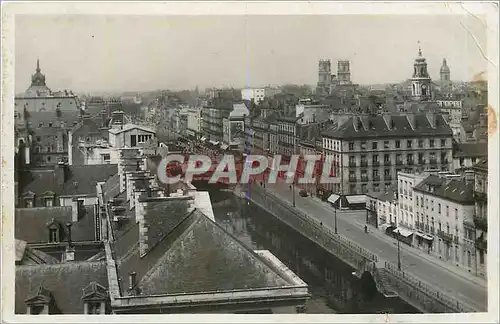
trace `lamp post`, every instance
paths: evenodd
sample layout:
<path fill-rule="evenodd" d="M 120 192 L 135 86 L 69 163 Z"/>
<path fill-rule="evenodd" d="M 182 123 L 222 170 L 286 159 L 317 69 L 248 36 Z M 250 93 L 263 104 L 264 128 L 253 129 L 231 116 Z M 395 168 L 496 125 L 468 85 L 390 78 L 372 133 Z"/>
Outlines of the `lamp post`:
<path fill-rule="evenodd" d="M 335 234 L 338 234 L 337 219 L 337 208 L 335 204 L 334 205 L 334 226 Z"/>
<path fill-rule="evenodd" d="M 293 180 L 292 181 L 292 201 L 293 207 L 296 207 L 295 194 L 295 174 L 293 172 L 289 172 L 288 175 L 290 178 L 291 176 Z"/>
<path fill-rule="evenodd" d="M 399 237 L 400 233 L 400 231 L 398 228 L 397 235 L 397 248 L 398 264 L 398 269 L 400 272 L 401 268 L 401 263 L 400 246 L 400 241 Z"/>

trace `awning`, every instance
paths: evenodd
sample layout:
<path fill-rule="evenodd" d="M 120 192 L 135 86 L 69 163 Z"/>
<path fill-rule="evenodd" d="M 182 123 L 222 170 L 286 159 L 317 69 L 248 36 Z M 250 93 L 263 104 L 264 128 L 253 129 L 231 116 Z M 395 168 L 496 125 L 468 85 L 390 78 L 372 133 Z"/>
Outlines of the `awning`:
<path fill-rule="evenodd" d="M 329 196 L 328 201 L 329 202 L 333 204 L 335 204 L 340 197 L 339 195 L 333 194 Z"/>
<path fill-rule="evenodd" d="M 407 229 L 399 227 L 397 228 L 392 232 L 397 233 L 399 233 L 401 236 L 406 237 L 407 237 L 413 234 L 413 231 L 411 231 Z"/>
<path fill-rule="evenodd" d="M 219 141 L 215 141 L 211 144 L 216 145 L 220 144 L 219 143 Z"/>
<path fill-rule="evenodd" d="M 206 141 L 206 137 L 201 137 L 200 141 L 201 140 L 202 141 Z"/>
<path fill-rule="evenodd" d="M 346 198 L 349 204 L 355 204 L 366 203 L 366 195 L 353 195 L 351 196 L 346 196 Z"/>
<path fill-rule="evenodd" d="M 389 223 L 384 223 L 380 225 L 379 224 L 379 228 L 383 230 L 385 230 L 392 225 Z"/>
<path fill-rule="evenodd" d="M 222 144 L 221 147 L 222 150 L 226 150 L 230 147 L 226 144 Z"/>
<path fill-rule="evenodd" d="M 417 232 L 416 231 L 416 235 L 420 237 L 430 241 L 433 240 L 433 237 L 430 236 L 423 233 Z"/>

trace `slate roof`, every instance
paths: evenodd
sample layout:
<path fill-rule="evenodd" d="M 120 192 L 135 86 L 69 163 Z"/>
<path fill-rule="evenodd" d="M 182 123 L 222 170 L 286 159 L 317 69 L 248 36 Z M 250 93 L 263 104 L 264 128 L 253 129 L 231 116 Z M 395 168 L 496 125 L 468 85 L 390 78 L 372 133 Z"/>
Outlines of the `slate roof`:
<path fill-rule="evenodd" d="M 487 157 L 479 160 L 473 167 L 475 169 L 482 170 L 488 172 L 488 159 Z"/>
<path fill-rule="evenodd" d="M 49 264 L 56 264 L 60 261 L 48 254 L 39 250 L 31 248 L 32 247 L 27 246 L 27 243 L 28 242 L 16 239 L 15 242 L 15 261 L 16 265 L 20 264 L 21 265 Z"/>
<path fill-rule="evenodd" d="M 61 207 L 49 207 L 27 208 L 16 208 L 15 213 L 15 238 L 19 240 L 23 240 L 29 243 L 48 243 L 49 237 L 49 232 L 47 226 L 51 223 L 53 218 L 59 224 L 60 234 L 60 241 L 67 240 L 67 234 L 66 223 L 71 222 L 72 216 L 72 207 L 67 206 Z M 85 211 L 77 223 L 73 223 L 72 230 L 72 241 L 95 241 L 95 215 L 93 206 L 85 206 Z"/>
<path fill-rule="evenodd" d="M 82 299 L 82 295 L 83 289 L 93 281 L 105 287 L 108 287 L 108 283 L 106 267 L 106 262 L 75 262 L 50 265 L 40 265 L 16 266 L 15 283 L 15 314 L 26 314 L 26 307 L 25 300 L 33 296 L 41 286 L 50 292 L 60 313 L 67 314 L 83 314 L 84 310 L 84 303 Z"/>
<path fill-rule="evenodd" d="M 29 117 L 28 121 L 32 123 L 33 128 L 39 127 L 38 126 L 41 121 L 44 126 L 48 126 L 50 121 L 53 123 L 53 127 L 56 127 L 60 122 L 64 122 L 67 126 L 72 126 L 75 121 L 79 122 L 80 118 L 81 112 L 75 108 L 75 111 L 61 111 L 61 116 L 58 118 L 55 111 L 29 111 Z"/>
<path fill-rule="evenodd" d="M 356 132 L 353 123 L 356 119 L 361 119 L 357 116 L 351 117 L 339 127 L 334 126 L 321 134 L 326 137 L 343 139 L 358 138 L 389 137 L 404 137 L 437 136 L 452 136 L 452 132 L 442 115 L 436 115 L 436 127 L 433 129 L 426 115 L 427 114 L 415 114 L 414 130 L 407 117 L 403 115 L 390 116 L 393 124 L 390 130 L 382 115 L 373 115 L 367 116 L 367 124 L 360 122 L 360 126 Z"/>
<path fill-rule="evenodd" d="M 473 185 L 461 180 L 441 178 L 435 175 L 430 175 L 420 183 L 414 187 L 415 191 L 421 192 L 465 205 L 469 205 L 474 204 Z"/>
<path fill-rule="evenodd" d="M 453 156 L 456 157 L 486 157 L 488 154 L 488 144 L 483 142 L 481 143 L 458 143 L 454 145 L 453 152 Z"/>
<path fill-rule="evenodd" d="M 398 189 L 397 185 L 393 185 L 388 188 L 388 189 L 380 191 L 381 192 L 374 192 L 367 195 L 369 196 L 376 199 L 380 201 L 387 201 L 391 202 L 393 201 L 397 201 L 397 198 L 394 197 L 395 192 L 396 194 L 398 193 Z"/>
<path fill-rule="evenodd" d="M 67 178 L 62 187 L 57 184 L 56 173 L 54 169 L 33 169 L 21 172 L 19 183 L 21 195 L 31 190 L 36 195 L 40 195 L 47 191 L 53 191 L 57 196 L 72 195 L 96 195 L 96 186 L 97 182 L 104 182 L 118 172 L 117 165 L 110 164 L 104 165 L 78 165 L 68 166 Z"/>
<path fill-rule="evenodd" d="M 288 282 L 269 266 L 254 252 L 249 249 L 199 211 L 195 210 L 182 219 L 162 241 L 143 258 L 139 259 L 136 251 L 132 257 L 136 260 L 134 266 L 128 262 L 128 271 L 137 271 L 140 262 L 147 267 L 141 270 L 141 277 L 137 273 L 138 287 L 143 295 L 208 292 L 241 289 L 288 286 Z M 126 270 L 122 268 L 120 272 L 124 274 Z"/>

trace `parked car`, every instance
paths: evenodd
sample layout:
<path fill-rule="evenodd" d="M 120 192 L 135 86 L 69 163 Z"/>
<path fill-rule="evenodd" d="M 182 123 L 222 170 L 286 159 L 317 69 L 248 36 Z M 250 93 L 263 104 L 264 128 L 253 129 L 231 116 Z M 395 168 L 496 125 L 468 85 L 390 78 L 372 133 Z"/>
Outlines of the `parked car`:
<path fill-rule="evenodd" d="M 308 197 L 308 194 L 306 190 L 304 189 L 303 189 L 299 191 L 299 195 L 302 197 Z"/>

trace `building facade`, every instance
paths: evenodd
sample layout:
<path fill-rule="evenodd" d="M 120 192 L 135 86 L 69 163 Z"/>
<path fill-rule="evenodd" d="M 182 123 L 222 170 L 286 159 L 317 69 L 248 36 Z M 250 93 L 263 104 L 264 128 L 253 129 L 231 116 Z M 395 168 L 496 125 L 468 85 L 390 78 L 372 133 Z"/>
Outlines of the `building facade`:
<path fill-rule="evenodd" d="M 488 198 L 488 162 L 487 158 L 483 158 L 473 167 L 474 173 L 474 198 L 475 202 L 474 211 L 475 241 L 475 248 L 477 257 L 476 268 L 476 274 L 485 278 L 487 277 L 487 247 L 488 225 L 488 210 L 487 206 Z"/>
<path fill-rule="evenodd" d="M 333 126 L 322 134 L 325 154 L 330 156 L 336 165 L 337 182 L 330 184 L 330 189 L 337 193 L 350 194 L 377 192 L 388 188 L 396 183 L 397 172 L 406 170 L 421 171 L 428 169 L 449 170 L 452 156 L 452 131 L 442 116 L 428 112 L 428 114 L 380 115 L 344 116 L 338 119 Z"/>

